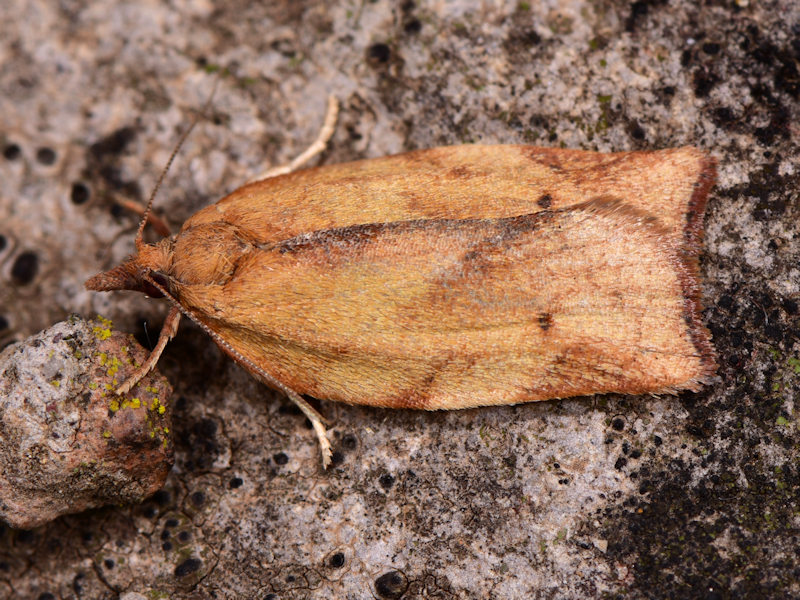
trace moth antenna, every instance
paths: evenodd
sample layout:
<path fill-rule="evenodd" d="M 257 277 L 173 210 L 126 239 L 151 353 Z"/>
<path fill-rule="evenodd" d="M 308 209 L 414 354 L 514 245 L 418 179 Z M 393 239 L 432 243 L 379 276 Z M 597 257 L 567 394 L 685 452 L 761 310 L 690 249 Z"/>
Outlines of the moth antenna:
<path fill-rule="evenodd" d="M 188 128 L 181 136 L 176 146 L 172 152 L 155 185 L 150 195 L 138 227 L 135 239 L 135 244 L 138 251 L 144 246 L 143 237 L 143 232 L 149 217 L 155 197 L 167 174 L 178 152 L 198 121 L 198 117 L 195 117 Z"/>
<path fill-rule="evenodd" d="M 144 244 L 143 239 L 143 232 L 149 218 L 155 197 L 163 182 L 170 168 L 182 146 L 200 119 L 200 115 L 204 115 L 210 104 L 215 94 L 219 80 L 217 79 L 214 83 L 211 93 L 206 101 L 200 114 L 195 116 L 189 126 L 179 139 L 157 181 L 150 195 L 142 216 L 135 238 L 135 244 L 137 251 L 141 249 Z"/>

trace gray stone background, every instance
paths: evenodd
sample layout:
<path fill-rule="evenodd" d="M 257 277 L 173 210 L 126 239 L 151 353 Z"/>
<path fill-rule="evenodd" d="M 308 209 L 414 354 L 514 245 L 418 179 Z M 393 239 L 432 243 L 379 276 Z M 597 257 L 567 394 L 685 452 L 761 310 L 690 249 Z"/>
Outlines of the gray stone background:
<path fill-rule="evenodd" d="M 23 338 L 74 312 L 112 317 L 117 328 L 154 341 L 166 307 L 135 294 L 84 292 L 84 279 L 129 254 L 137 219 L 117 205 L 119 198 L 145 199 L 182 131 L 200 110 L 204 114 L 167 178 L 157 204 L 173 228 L 268 165 L 291 160 L 316 136 L 329 92 L 341 99 L 343 113 L 323 162 L 330 163 L 446 144 L 510 142 L 612 151 L 694 144 L 719 159 L 719 180 L 708 207 L 704 278 L 705 318 L 718 350 L 720 382 L 700 393 L 661 398 L 612 396 L 444 413 L 381 410 L 319 403 L 332 425 L 336 466 L 323 473 L 315 440 L 302 415 L 229 361 L 202 332 L 185 321 L 159 366 L 177 390 L 173 399 L 176 463 L 164 489 L 141 506 L 110 507 L 66 517 L 29 532 L 0 527 L 0 598 L 353 598 L 800 597 L 800 433 L 798 429 L 798 240 L 800 4 L 792 1 L 561 1 L 272 1 L 3 1 L 0 43 L 0 345 Z"/>

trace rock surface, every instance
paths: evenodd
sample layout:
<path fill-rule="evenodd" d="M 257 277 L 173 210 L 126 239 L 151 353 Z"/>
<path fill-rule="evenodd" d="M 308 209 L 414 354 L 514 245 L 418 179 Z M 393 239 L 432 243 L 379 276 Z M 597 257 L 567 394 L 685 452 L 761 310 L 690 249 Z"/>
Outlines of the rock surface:
<path fill-rule="evenodd" d="M 61 516 L 111 504 L 139 503 L 162 487 L 172 465 L 173 445 L 169 432 L 170 424 L 169 399 L 171 388 L 163 376 L 151 373 L 125 397 L 116 396 L 111 391 L 133 371 L 132 363 L 141 363 L 148 353 L 127 335 L 112 330 L 110 322 L 104 319 L 89 321 L 71 318 L 0 351 L 0 518 L 16 528 L 34 528 Z"/>
<path fill-rule="evenodd" d="M 141 506 L 113 507 L 62 517 L 43 528 L 0 531 L 0 598 L 113 598 L 129 592 L 152 598 L 354 598 L 799 597 L 797 553 L 800 530 L 800 435 L 798 431 L 800 258 L 799 4 L 795 1 L 543 2 L 278 0 L 271 2 L 5 1 L 0 34 L 0 342 L 19 340 L 73 313 L 110 315 L 119 329 L 154 338 L 167 307 L 134 294 L 88 294 L 82 281 L 130 254 L 137 218 L 117 206 L 118 199 L 146 199 L 181 131 L 200 112 L 201 118 L 160 191 L 156 206 L 175 229 L 194 212 L 270 166 L 292 160 L 316 137 L 329 92 L 343 102 L 337 131 L 322 161 L 328 163 L 459 142 L 520 143 L 611 151 L 694 145 L 710 151 L 719 161 L 719 180 L 709 204 L 703 262 L 705 318 L 718 352 L 720 382 L 700 393 L 661 398 L 612 396 L 444 413 L 420 413 L 317 404 L 331 423 L 337 464 L 322 473 L 313 434 L 286 400 L 260 386 L 226 358 L 204 334 L 186 322 L 158 365 L 175 387 L 175 467 L 162 490 Z"/>

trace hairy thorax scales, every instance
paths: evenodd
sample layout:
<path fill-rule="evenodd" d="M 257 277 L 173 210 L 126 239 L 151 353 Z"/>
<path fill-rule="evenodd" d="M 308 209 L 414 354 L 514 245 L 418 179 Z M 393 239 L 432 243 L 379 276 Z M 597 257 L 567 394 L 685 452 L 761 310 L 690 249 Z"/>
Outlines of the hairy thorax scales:
<path fill-rule="evenodd" d="M 252 245 L 244 239 L 238 227 L 225 222 L 216 222 L 197 225 L 181 232 L 172 242 L 171 263 L 166 274 L 172 278 L 178 285 L 190 286 L 195 285 L 224 285 L 233 275 L 238 261 L 252 249 Z"/>

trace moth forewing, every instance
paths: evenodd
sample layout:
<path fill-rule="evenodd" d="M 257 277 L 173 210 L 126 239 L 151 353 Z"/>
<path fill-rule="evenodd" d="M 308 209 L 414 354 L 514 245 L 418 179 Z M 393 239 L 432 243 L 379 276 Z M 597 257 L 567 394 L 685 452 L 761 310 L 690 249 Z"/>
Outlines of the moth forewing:
<path fill-rule="evenodd" d="M 254 248 L 243 253 L 242 267 L 218 285 L 182 286 L 179 297 L 200 314 L 204 306 L 218 309 L 199 317 L 243 355 L 298 393 L 356 404 L 434 409 L 510 403 L 596 393 L 660 393 L 697 388 L 714 373 L 713 353 L 695 307 L 685 301 L 696 294 L 683 278 L 693 267 L 670 245 L 668 232 L 653 219 L 617 201 L 599 200 L 566 209 L 503 219 L 425 220 L 346 227 L 295 238 L 265 250 Z"/>

